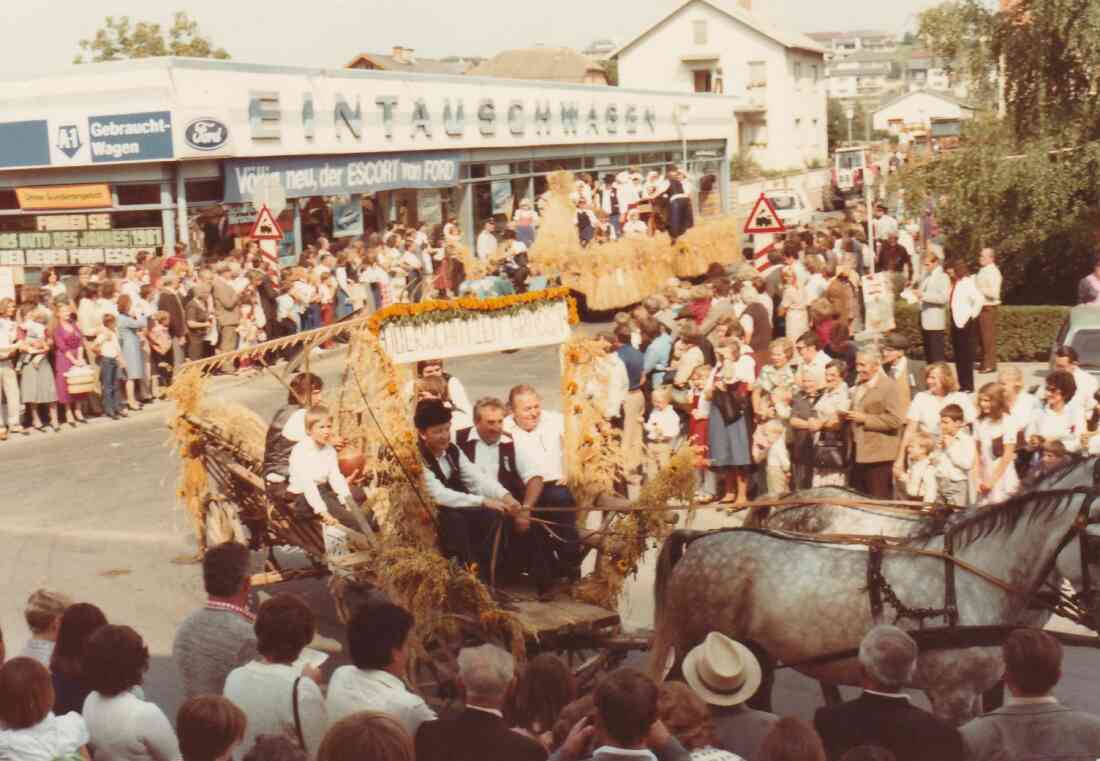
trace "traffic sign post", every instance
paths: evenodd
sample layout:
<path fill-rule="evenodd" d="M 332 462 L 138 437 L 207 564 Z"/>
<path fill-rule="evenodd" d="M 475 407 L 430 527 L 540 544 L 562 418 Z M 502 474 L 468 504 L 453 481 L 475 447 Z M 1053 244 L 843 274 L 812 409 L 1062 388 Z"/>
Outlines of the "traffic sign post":
<path fill-rule="evenodd" d="M 754 253 L 752 264 L 757 271 L 764 271 L 768 266 L 767 254 L 775 248 L 775 234 L 786 232 L 786 228 L 774 207 L 764 193 L 761 193 L 751 211 L 744 227 L 744 232 L 752 237 Z"/>
<path fill-rule="evenodd" d="M 255 222 L 249 235 L 251 238 L 259 241 L 262 254 L 269 260 L 278 263 L 278 242 L 283 239 L 284 234 L 273 212 L 267 204 L 262 204 L 260 208 Z"/>
<path fill-rule="evenodd" d="M 761 193 L 756 202 L 744 226 L 744 233 L 749 234 L 770 234 L 786 232 L 786 228 L 774 207 L 764 193 Z"/>

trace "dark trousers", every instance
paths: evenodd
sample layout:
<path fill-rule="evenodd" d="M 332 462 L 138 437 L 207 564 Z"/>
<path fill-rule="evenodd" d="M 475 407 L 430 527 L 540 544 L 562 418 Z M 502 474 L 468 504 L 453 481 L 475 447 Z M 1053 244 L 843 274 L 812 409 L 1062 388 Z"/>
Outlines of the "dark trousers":
<path fill-rule="evenodd" d="M 974 392 L 974 364 L 977 333 L 976 328 L 976 321 L 971 319 L 961 329 L 953 324 L 952 337 L 952 343 L 956 368 L 960 390 L 967 392 Z"/>
<path fill-rule="evenodd" d="M 985 369 L 995 369 L 997 365 L 996 338 L 996 330 L 997 306 L 984 306 L 978 317 L 978 326 L 981 343 L 982 357 L 980 368 Z"/>
<path fill-rule="evenodd" d="M 482 579 L 489 579 L 494 538 L 503 516 L 500 513 L 486 508 L 455 508 L 440 506 L 437 513 L 442 551 L 446 557 L 453 558 L 466 565 L 477 564 L 479 575 Z"/>
<path fill-rule="evenodd" d="M 945 361 L 945 331 L 941 330 L 922 330 L 922 337 L 924 349 L 924 354 L 926 363 L 931 364 Z"/>
<path fill-rule="evenodd" d="M 102 357 L 100 361 L 100 380 L 102 389 L 103 407 L 104 413 L 109 416 L 118 414 L 120 408 L 119 391 L 120 372 L 118 360 L 114 358 Z"/>
<path fill-rule="evenodd" d="M 503 561 L 498 561 L 497 578 L 510 577 L 516 579 L 523 573 L 527 573 L 540 594 L 551 587 L 556 572 L 555 543 L 544 525 L 533 522 L 527 532 L 509 531 Z"/>
<path fill-rule="evenodd" d="M 854 463 L 852 471 L 852 485 L 858 490 L 874 498 L 887 500 L 892 498 L 892 474 L 893 461 L 882 461 L 884 462 Z"/>
<path fill-rule="evenodd" d="M 541 511 L 537 507 L 576 507 L 575 499 L 568 488 L 563 484 L 551 483 L 545 485 L 536 508 L 533 512 L 533 517 L 554 524 L 545 527 L 551 535 L 550 539 L 554 546 L 558 562 L 558 570 L 570 574 L 574 573 L 585 553 L 579 543 L 579 533 L 576 526 L 576 514 L 571 512 Z"/>

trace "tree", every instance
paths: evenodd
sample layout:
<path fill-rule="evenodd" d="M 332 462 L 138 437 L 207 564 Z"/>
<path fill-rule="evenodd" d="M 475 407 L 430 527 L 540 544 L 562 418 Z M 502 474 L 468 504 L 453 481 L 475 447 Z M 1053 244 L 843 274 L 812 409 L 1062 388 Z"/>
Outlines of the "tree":
<path fill-rule="evenodd" d="M 1087 271 L 1086 262 L 1096 247 L 1094 231 L 1100 215 L 1100 130 L 1094 93 L 1100 82 L 1100 5 L 1090 0 L 1021 0 L 1009 11 L 992 13 L 981 0 L 950 0 L 920 15 L 920 36 L 936 55 L 955 62 L 977 87 L 995 93 L 1003 76 L 1005 119 L 986 114 L 964 126 L 962 148 L 928 164 L 907 169 L 901 178 L 911 209 L 934 204 L 948 255 L 974 258 L 984 245 L 996 248 L 1005 280 L 1006 301 L 1020 303 L 1072 302 L 1075 280 Z"/>
<path fill-rule="evenodd" d="M 175 12 L 173 22 L 166 35 L 160 23 L 140 21 L 133 25 L 129 16 L 116 17 L 107 16 L 103 25 L 91 39 L 82 39 L 79 43 L 80 51 L 74 59 L 74 63 L 94 62 L 142 58 L 172 56 L 224 59 L 230 58 L 229 53 L 222 48 L 215 48 L 212 42 L 200 34 L 198 24 L 185 12 Z"/>

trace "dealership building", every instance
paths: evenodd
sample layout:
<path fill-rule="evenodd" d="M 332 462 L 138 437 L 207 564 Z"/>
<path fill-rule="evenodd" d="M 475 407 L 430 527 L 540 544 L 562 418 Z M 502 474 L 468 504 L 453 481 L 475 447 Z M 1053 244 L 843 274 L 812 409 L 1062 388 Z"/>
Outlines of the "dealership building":
<path fill-rule="evenodd" d="M 729 208 L 729 167 L 739 99 L 727 96 L 459 76 L 260 65 L 197 59 L 164 58 L 80 65 L 60 73 L 0 82 L 0 266 L 9 269 L 16 283 L 35 283 L 42 267 L 75 268 L 85 264 L 126 264 L 139 252 L 183 241 L 197 250 L 232 246 L 251 229 L 257 200 L 274 199 L 284 233 L 280 253 L 289 257 L 318 236 L 354 236 L 385 229 L 386 222 L 439 224 L 453 215 L 470 243 L 486 218 L 508 219 L 519 201 L 545 192 L 549 173 L 562 169 L 602 176 L 630 168 L 663 170 L 669 163 L 687 164 L 700 210 L 715 213 Z"/>

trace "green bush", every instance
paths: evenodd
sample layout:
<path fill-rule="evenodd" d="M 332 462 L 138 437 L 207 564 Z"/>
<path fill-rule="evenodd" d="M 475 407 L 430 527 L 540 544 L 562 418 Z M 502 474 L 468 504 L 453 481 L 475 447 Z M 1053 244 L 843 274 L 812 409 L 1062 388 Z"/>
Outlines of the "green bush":
<path fill-rule="evenodd" d="M 1058 332 L 1070 311 L 1068 306 L 1003 306 L 998 307 L 997 324 L 997 352 L 999 361 L 1046 361 Z M 910 344 L 910 356 L 923 359 L 923 345 L 920 328 L 919 307 L 899 301 L 895 306 L 896 329 L 908 337 Z M 948 359 L 954 359 L 949 335 L 946 343 Z"/>

